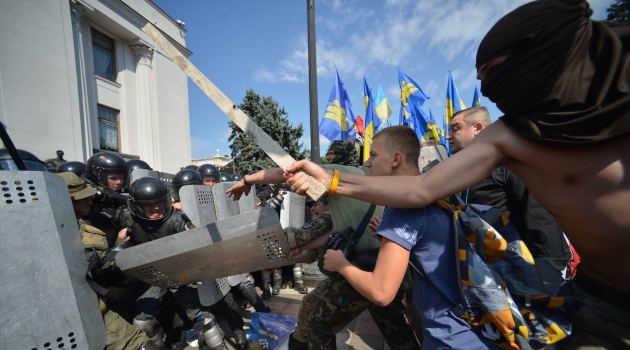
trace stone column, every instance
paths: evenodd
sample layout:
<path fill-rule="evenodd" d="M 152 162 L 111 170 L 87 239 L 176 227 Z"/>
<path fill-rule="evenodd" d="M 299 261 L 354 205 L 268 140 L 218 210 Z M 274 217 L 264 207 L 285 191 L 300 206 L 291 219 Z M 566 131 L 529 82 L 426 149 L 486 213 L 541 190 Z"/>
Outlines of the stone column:
<path fill-rule="evenodd" d="M 153 86 L 152 61 L 154 49 L 143 42 L 139 42 L 129 45 L 136 59 L 136 71 L 137 123 L 139 139 L 138 141 L 140 158 L 150 164 L 152 167 L 157 168 L 158 164 L 157 159 L 157 150 L 158 136 L 156 133 L 155 109 L 153 95 Z"/>
<path fill-rule="evenodd" d="M 92 136 L 92 124 L 90 118 L 90 104 L 86 61 L 83 40 L 84 17 L 85 9 L 75 1 L 70 1 L 72 24 L 74 51 L 75 55 L 78 96 L 80 118 L 81 136 L 82 160 L 85 161 L 91 156 L 93 151 Z"/>

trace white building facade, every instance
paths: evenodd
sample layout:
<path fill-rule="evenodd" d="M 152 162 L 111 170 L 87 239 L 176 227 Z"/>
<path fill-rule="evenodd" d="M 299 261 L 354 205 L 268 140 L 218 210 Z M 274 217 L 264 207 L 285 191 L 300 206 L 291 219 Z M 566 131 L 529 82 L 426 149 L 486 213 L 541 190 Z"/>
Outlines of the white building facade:
<path fill-rule="evenodd" d="M 0 121 L 5 124 L 15 146 L 33 153 L 43 160 L 56 157 L 55 150 L 64 150 L 65 159 L 85 162 L 92 154 L 102 151 L 117 152 L 127 159 L 140 158 L 157 170 L 174 174 L 183 166 L 190 164 L 191 156 L 187 77 L 173 62 L 168 59 L 141 29 L 148 22 L 153 23 L 186 57 L 192 53 L 185 48 L 185 29 L 149 0 L 0 0 L 0 107 Z"/>

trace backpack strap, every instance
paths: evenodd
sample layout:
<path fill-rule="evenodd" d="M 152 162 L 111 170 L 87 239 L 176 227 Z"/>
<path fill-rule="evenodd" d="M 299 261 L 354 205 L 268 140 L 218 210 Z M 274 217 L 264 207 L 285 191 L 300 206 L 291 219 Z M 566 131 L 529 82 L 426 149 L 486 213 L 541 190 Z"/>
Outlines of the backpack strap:
<path fill-rule="evenodd" d="M 363 234 L 375 210 L 376 205 L 375 204 L 371 204 L 371 205 L 356 230 L 355 230 L 351 236 L 354 241 L 357 242 L 358 240 Z"/>

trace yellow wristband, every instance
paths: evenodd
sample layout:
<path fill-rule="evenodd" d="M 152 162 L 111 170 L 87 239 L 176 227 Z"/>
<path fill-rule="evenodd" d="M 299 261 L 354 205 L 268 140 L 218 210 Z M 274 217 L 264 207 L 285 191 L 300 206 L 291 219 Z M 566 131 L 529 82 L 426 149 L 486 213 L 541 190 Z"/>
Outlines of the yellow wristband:
<path fill-rule="evenodd" d="M 333 177 L 329 191 L 329 195 L 334 195 L 338 186 L 340 174 L 340 171 L 336 169 L 333 172 Z"/>

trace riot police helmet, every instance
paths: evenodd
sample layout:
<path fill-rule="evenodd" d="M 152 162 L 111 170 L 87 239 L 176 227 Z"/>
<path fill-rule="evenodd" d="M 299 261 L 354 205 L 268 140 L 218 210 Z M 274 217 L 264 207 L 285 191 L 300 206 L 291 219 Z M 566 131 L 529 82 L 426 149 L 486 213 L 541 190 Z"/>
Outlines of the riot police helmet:
<path fill-rule="evenodd" d="M 117 192 L 122 192 L 127 189 L 130 176 L 130 169 L 126 161 L 120 156 L 114 153 L 106 152 L 101 152 L 95 154 L 88 159 L 86 166 L 86 178 L 91 182 L 110 189 Z"/>
<path fill-rule="evenodd" d="M 78 161 L 68 161 L 70 162 L 63 163 L 59 165 L 56 169 L 56 172 L 59 173 L 71 172 L 75 174 L 79 177 L 82 177 L 86 172 L 87 167 L 86 164 Z"/>
<path fill-rule="evenodd" d="M 168 187 L 165 182 L 157 178 L 149 177 L 143 177 L 134 181 L 129 190 L 128 207 L 132 214 L 144 220 L 160 220 L 168 217 L 173 209 L 169 194 Z"/>
<path fill-rule="evenodd" d="M 233 180 L 232 176 L 229 174 L 225 172 L 220 172 L 220 177 L 221 181 L 219 182 L 232 182 Z"/>
<path fill-rule="evenodd" d="M 235 181 L 240 181 L 244 178 L 240 175 L 241 174 L 236 173 L 232 174 L 232 180 Z"/>
<path fill-rule="evenodd" d="M 44 162 L 42 161 L 36 156 L 30 152 L 21 149 L 17 149 L 18 154 L 24 163 L 28 171 L 47 171 L 47 168 Z M 15 162 L 7 149 L 3 148 L 0 151 L 0 171 L 17 171 L 19 170 Z"/>
<path fill-rule="evenodd" d="M 182 168 L 181 170 L 186 169 L 195 170 L 193 171 L 198 171 L 198 168 L 200 168 L 196 165 L 189 165 L 187 166 Z"/>
<path fill-rule="evenodd" d="M 128 160 L 127 163 L 131 171 L 139 169 L 152 170 L 153 170 L 150 166 L 149 164 L 142 160 L 138 159 L 131 159 L 133 160 Z"/>
<path fill-rule="evenodd" d="M 215 165 L 211 164 L 204 164 L 199 167 L 198 171 L 201 176 L 202 180 L 202 184 L 209 186 L 213 186 L 217 183 L 221 182 L 220 173 L 219 169 Z"/>
<path fill-rule="evenodd" d="M 189 169 L 184 169 L 176 173 L 172 181 L 172 196 L 176 201 L 180 201 L 179 194 L 179 190 L 184 186 L 189 185 L 202 184 L 201 175 L 196 171 Z"/>

